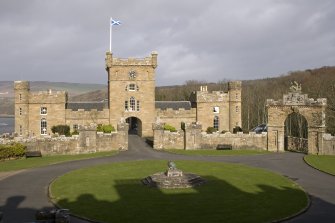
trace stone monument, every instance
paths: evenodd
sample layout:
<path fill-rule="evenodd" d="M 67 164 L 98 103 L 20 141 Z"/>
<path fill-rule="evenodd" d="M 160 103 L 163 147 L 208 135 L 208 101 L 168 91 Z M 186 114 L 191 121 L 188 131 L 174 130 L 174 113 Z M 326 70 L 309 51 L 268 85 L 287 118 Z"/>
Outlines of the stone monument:
<path fill-rule="evenodd" d="M 169 160 L 168 165 L 168 169 L 164 172 L 159 172 L 147 177 L 140 181 L 145 185 L 150 187 L 163 188 L 171 189 L 180 188 L 188 188 L 203 185 L 206 181 L 206 180 L 195 174 L 191 173 L 183 173 L 183 171 L 177 168 L 175 163 Z"/>

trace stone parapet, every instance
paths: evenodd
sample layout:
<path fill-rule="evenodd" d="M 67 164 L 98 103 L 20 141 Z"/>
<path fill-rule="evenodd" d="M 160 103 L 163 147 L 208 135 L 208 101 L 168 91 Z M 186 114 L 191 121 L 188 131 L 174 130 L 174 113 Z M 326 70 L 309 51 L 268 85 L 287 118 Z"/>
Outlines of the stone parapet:
<path fill-rule="evenodd" d="M 105 60 L 106 64 L 106 68 L 110 68 L 112 66 L 151 66 L 154 68 L 158 67 L 157 66 L 157 57 L 158 53 L 155 51 L 154 50 L 151 54 L 151 56 L 143 58 L 116 58 L 112 56 L 112 53 L 108 52 L 106 54 L 106 58 Z"/>

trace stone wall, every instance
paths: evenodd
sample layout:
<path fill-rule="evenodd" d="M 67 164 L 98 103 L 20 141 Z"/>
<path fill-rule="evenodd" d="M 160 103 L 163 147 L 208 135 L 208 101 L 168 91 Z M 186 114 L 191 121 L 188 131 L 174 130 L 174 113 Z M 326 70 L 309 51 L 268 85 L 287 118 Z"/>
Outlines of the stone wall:
<path fill-rule="evenodd" d="M 79 154 L 96 152 L 118 150 L 128 150 L 128 125 L 125 123 L 119 123 L 117 127 L 118 131 L 110 134 L 97 134 L 95 125 L 89 126 L 80 126 L 79 130 L 79 134 L 71 137 L 59 136 L 61 137 L 55 137 L 47 136 L 43 138 L 26 138 L 18 137 L 14 140 L 23 144 L 27 146 L 27 151 L 41 151 L 42 155 L 49 155 L 72 154 Z"/>
<path fill-rule="evenodd" d="M 335 155 L 335 136 L 333 136 L 330 134 L 322 134 L 321 138 L 320 136 L 319 139 L 320 140 L 319 144 L 323 146 L 320 148 L 319 149 L 318 154 L 321 155 Z"/>
<path fill-rule="evenodd" d="M 183 124 L 183 131 L 179 131 L 175 133 L 163 130 L 164 123 L 157 123 L 153 125 L 154 135 L 154 149 L 184 149 L 188 150 L 197 149 L 216 149 L 219 144 L 227 144 L 232 145 L 232 149 L 244 149 L 267 150 L 267 133 L 258 134 L 254 133 L 245 134 L 241 133 L 233 134 L 229 132 L 222 134 L 216 133 L 212 134 L 208 134 L 205 132 L 201 132 L 201 125 L 195 123 L 187 124 Z"/>
<path fill-rule="evenodd" d="M 180 130 L 177 132 L 164 131 L 163 129 L 159 130 L 155 130 L 154 133 L 154 139 L 153 148 L 156 149 L 160 150 L 163 149 L 183 149 L 184 147 L 184 134 L 183 130 Z"/>
<path fill-rule="evenodd" d="M 192 110 L 188 110 L 182 109 L 174 110 L 171 108 L 169 108 L 165 110 L 157 109 L 156 110 L 157 117 L 158 117 L 160 122 L 165 123 L 171 125 L 177 129 L 181 130 L 181 122 L 184 122 L 191 123 L 196 121 L 196 109 L 194 108 L 190 109 Z"/>
<path fill-rule="evenodd" d="M 219 144 L 227 144 L 232 145 L 232 149 L 243 149 L 262 150 L 266 150 L 267 148 L 267 135 L 266 133 L 258 134 L 253 133 L 245 134 L 241 133 L 243 132 L 239 132 L 236 134 L 232 134 L 228 132 L 224 134 L 220 134 L 216 133 L 212 134 L 208 134 L 202 131 L 201 135 L 200 148 L 203 149 L 216 149 Z"/>
<path fill-rule="evenodd" d="M 73 125 L 81 125 L 83 126 L 88 125 L 92 123 L 101 124 L 109 124 L 109 109 L 105 109 L 102 111 L 98 111 L 97 109 L 93 109 L 88 111 L 86 111 L 83 109 L 78 109 L 78 111 L 74 111 L 70 109 L 66 109 L 65 112 L 66 125 L 70 125 L 72 132 L 73 130 Z"/>

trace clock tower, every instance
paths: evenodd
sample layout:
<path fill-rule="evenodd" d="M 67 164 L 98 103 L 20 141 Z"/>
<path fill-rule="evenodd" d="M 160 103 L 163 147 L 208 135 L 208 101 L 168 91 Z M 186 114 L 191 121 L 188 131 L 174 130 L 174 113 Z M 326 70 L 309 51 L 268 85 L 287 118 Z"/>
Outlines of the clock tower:
<path fill-rule="evenodd" d="M 149 57 L 141 58 L 129 58 L 125 59 L 113 57 L 112 53 L 108 52 L 106 54 L 106 70 L 108 74 L 108 86 L 109 118 L 110 124 L 116 127 L 118 122 L 125 119 L 129 124 L 130 132 L 144 137 L 153 135 L 152 126 L 156 119 L 155 106 L 155 69 L 157 66 L 157 52 L 152 52 Z"/>

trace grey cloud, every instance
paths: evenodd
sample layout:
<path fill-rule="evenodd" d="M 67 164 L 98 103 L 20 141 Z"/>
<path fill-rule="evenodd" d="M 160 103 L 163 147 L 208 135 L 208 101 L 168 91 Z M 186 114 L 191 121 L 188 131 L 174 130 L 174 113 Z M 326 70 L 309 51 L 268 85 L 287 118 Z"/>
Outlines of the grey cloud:
<path fill-rule="evenodd" d="M 225 79 L 245 79 L 260 78 L 285 73 L 292 70 L 307 69 L 321 66 L 334 65 L 335 39 L 335 3 L 331 0 L 314 1 L 310 0 L 275 0 L 271 1 L 265 0 L 249 1 L 245 0 L 181 1 L 174 0 L 106 1 L 63 1 L 57 0 L 49 1 L 35 0 L 29 1 L 5 0 L 0 2 L 0 80 L 15 80 L 19 79 L 103 83 L 107 80 L 104 68 L 104 56 L 109 47 L 109 17 L 111 16 L 122 21 L 122 26 L 113 27 L 113 54 L 118 57 L 144 57 L 154 50 L 159 52 L 159 65 L 156 78 L 158 85 L 180 84 L 191 79 L 214 81 Z"/>

